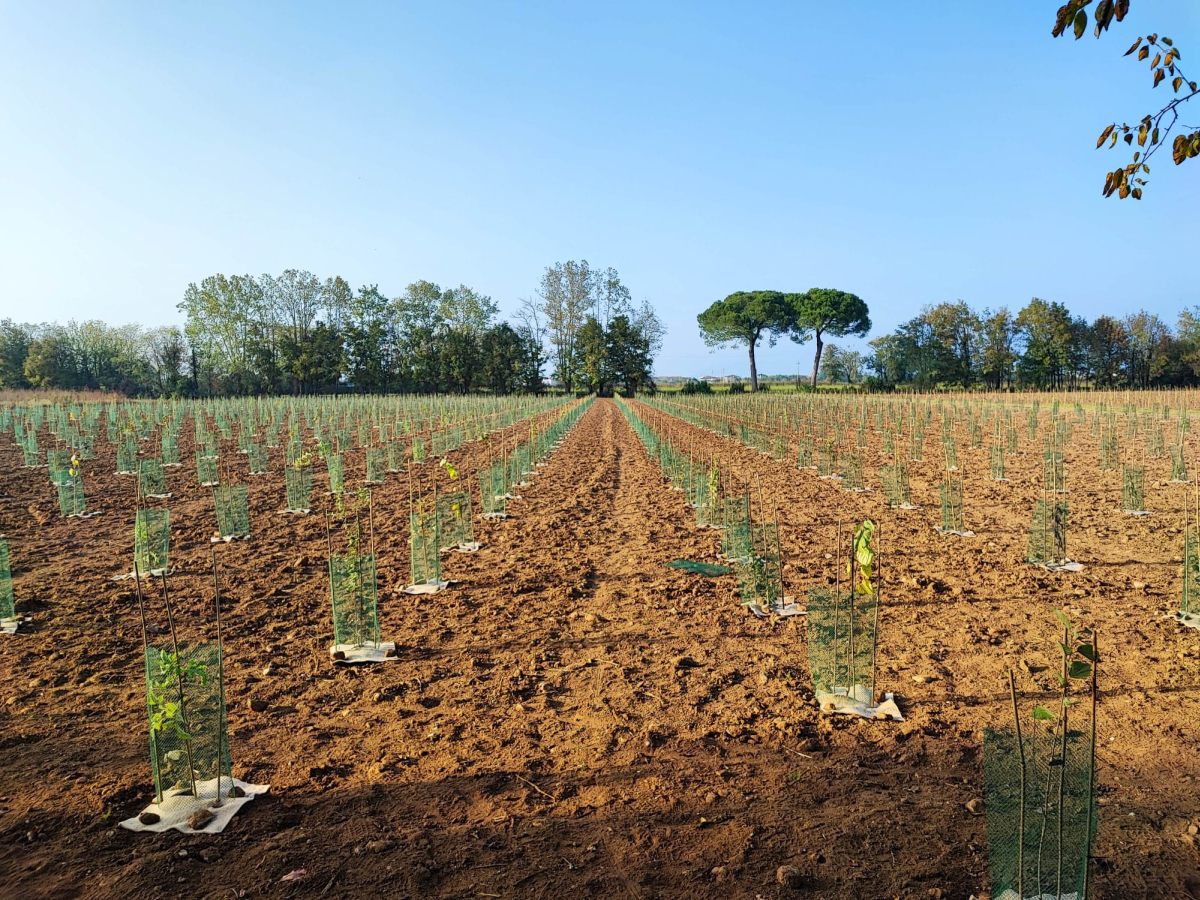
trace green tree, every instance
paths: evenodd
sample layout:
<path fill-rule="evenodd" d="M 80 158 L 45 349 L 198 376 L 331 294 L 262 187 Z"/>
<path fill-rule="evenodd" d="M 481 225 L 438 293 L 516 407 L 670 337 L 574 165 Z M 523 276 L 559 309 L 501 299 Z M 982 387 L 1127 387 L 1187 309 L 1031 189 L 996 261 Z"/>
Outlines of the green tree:
<path fill-rule="evenodd" d="M 609 349 L 604 328 L 595 317 L 589 315 L 576 337 L 577 370 L 576 375 L 577 387 L 604 397 L 612 393 L 612 377 L 610 369 Z"/>
<path fill-rule="evenodd" d="M 735 292 L 714 303 L 698 315 L 697 319 L 703 339 L 710 347 L 728 344 L 743 344 L 748 348 L 751 390 L 758 391 L 758 377 L 756 361 L 756 348 L 761 338 L 766 334 L 772 346 L 779 335 L 787 331 L 793 323 L 794 309 L 782 292 L 768 290 Z"/>
<path fill-rule="evenodd" d="M 479 336 L 492 326 L 498 311 L 498 305 L 488 296 L 484 295 L 465 285 L 460 284 L 457 288 L 447 289 L 441 292 L 438 308 L 439 319 L 451 330 L 467 332 L 475 336 Z"/>
<path fill-rule="evenodd" d="M 34 340 L 30 343 L 24 364 L 24 376 L 32 387 L 50 389 L 76 389 L 84 386 L 79 383 L 78 372 L 73 354 L 70 340 L 61 333 L 51 332 Z"/>
<path fill-rule="evenodd" d="M 395 336 L 391 318 L 392 304 L 375 284 L 362 286 L 347 302 L 342 319 L 342 329 L 346 344 L 347 374 L 356 391 L 381 394 L 389 388 L 389 374 Z"/>
<path fill-rule="evenodd" d="M 10 319 L 2 319 L 0 323 L 0 388 L 18 389 L 30 386 L 25 374 L 25 364 L 32 340 L 30 330 L 26 327 L 18 325 Z"/>
<path fill-rule="evenodd" d="M 184 373 L 187 349 L 182 331 L 175 327 L 163 327 L 146 335 L 146 347 L 154 377 L 155 392 L 161 396 L 178 398 L 185 394 L 186 380 Z"/>
<path fill-rule="evenodd" d="M 1060 303 L 1033 298 L 1018 314 L 1015 321 L 1016 332 L 1024 347 L 1017 366 L 1018 373 L 1024 382 L 1040 389 L 1064 389 L 1071 375 L 1075 344 L 1083 335 L 1066 307 Z"/>
<path fill-rule="evenodd" d="M 588 312 L 596 306 L 596 289 L 598 277 L 586 259 L 578 262 L 573 260 L 548 267 L 543 274 L 538 293 L 542 318 L 554 353 L 554 376 L 567 391 L 571 391 L 578 377 L 579 360 L 577 350 L 577 337 L 587 320 Z"/>
<path fill-rule="evenodd" d="M 1129 334 L 1125 324 L 1109 316 L 1100 316 L 1091 325 L 1089 339 L 1089 362 L 1092 376 L 1097 387 L 1112 388 L 1116 386 L 1121 375 L 1122 367 L 1128 354 Z"/>
<path fill-rule="evenodd" d="M 250 389 L 251 356 L 256 328 L 253 312 L 263 307 L 263 290 L 253 276 L 227 276 L 216 274 L 205 278 L 198 284 L 189 284 L 178 307 L 186 316 L 185 334 L 191 346 L 212 374 L 225 379 L 221 389 L 242 394 Z"/>
<path fill-rule="evenodd" d="M 645 315 L 640 316 L 640 321 L 634 321 L 624 314 L 618 314 L 611 319 L 606 330 L 606 342 L 608 354 L 608 372 L 614 386 L 629 397 L 640 391 L 654 389 L 652 371 L 654 350 L 653 345 L 654 329 L 647 329 Z"/>
<path fill-rule="evenodd" d="M 929 325 L 933 344 L 937 352 L 937 369 L 935 378 L 937 382 L 969 387 L 973 382 L 978 362 L 977 357 L 981 324 L 978 316 L 963 300 L 952 302 L 945 302 L 937 304 L 924 310 L 922 316 Z"/>
<path fill-rule="evenodd" d="M 436 346 L 439 370 L 438 390 L 453 393 L 468 393 L 476 387 L 482 362 L 478 340 L 473 331 L 444 328 L 437 336 Z"/>
<path fill-rule="evenodd" d="M 301 340 L 295 340 L 289 332 L 281 339 L 281 357 L 284 370 L 291 380 L 293 393 L 300 394 L 332 392 L 336 390 L 344 367 L 344 349 L 342 337 L 336 329 L 324 322 L 319 321 L 307 329 L 307 335 Z"/>
<path fill-rule="evenodd" d="M 985 384 L 992 390 L 999 390 L 1005 387 L 1011 387 L 1014 367 L 1017 357 L 1015 350 L 1016 330 L 1014 318 L 1007 308 L 1003 307 L 996 311 L 985 310 L 981 316 L 979 337 L 980 373 Z"/>
<path fill-rule="evenodd" d="M 525 390 L 527 380 L 528 348 L 520 333 L 505 322 L 490 327 L 481 337 L 479 345 L 480 363 L 478 386 L 483 387 L 495 394 L 512 394 Z"/>
<path fill-rule="evenodd" d="M 831 384 L 841 381 L 850 382 L 841 348 L 834 344 L 827 344 L 823 353 L 820 372 L 820 378 Z"/>
<path fill-rule="evenodd" d="M 811 381 L 812 387 L 816 386 L 823 346 L 823 339 L 826 334 L 839 337 L 864 335 L 872 328 L 867 304 L 856 295 L 835 289 L 814 288 L 804 293 L 786 295 L 786 302 L 792 312 L 785 320 L 793 339 L 798 343 L 805 343 L 811 335 L 815 341 L 815 350 Z"/>
<path fill-rule="evenodd" d="M 1146 388 L 1159 381 L 1164 374 L 1169 358 L 1168 352 L 1171 335 L 1169 326 L 1157 315 L 1143 311 L 1126 316 L 1124 324 L 1127 335 L 1126 345 L 1128 357 L 1127 376 L 1131 387 Z"/>
<path fill-rule="evenodd" d="M 404 293 L 393 301 L 397 334 L 396 365 L 399 375 L 397 387 L 405 392 L 430 392 L 436 389 L 439 373 L 437 337 L 443 321 L 440 315 L 442 292 L 439 286 L 431 282 L 421 280 L 408 285 Z"/>

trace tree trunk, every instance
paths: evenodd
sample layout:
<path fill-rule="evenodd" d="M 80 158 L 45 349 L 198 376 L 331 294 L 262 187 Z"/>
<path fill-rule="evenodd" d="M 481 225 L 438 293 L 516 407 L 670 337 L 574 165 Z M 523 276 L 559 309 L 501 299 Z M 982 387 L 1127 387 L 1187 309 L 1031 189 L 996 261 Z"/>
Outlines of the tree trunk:
<path fill-rule="evenodd" d="M 815 333 L 815 353 L 811 379 L 811 385 L 815 391 L 817 386 L 819 366 L 823 349 L 823 344 L 820 330 Z"/>
<path fill-rule="evenodd" d="M 758 392 L 758 382 L 755 352 L 756 339 L 749 342 L 749 360 L 750 372 L 751 392 Z"/>

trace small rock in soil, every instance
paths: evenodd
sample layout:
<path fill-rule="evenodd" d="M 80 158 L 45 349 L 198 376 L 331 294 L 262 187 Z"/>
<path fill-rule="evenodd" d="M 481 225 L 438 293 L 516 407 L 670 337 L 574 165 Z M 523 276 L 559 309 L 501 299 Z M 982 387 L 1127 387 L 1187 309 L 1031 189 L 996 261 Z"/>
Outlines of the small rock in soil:
<path fill-rule="evenodd" d="M 803 875 L 797 867 L 785 864 L 778 867 L 775 874 L 775 879 L 778 884 L 788 889 L 796 889 L 802 886 L 803 882 Z"/>
<path fill-rule="evenodd" d="M 195 811 L 187 820 L 188 827 L 194 830 L 203 830 L 215 817 L 215 813 L 206 808 Z"/>
<path fill-rule="evenodd" d="M 160 821 L 160 816 L 154 812 L 148 811 L 144 811 L 137 817 L 140 823 L 147 826 L 155 824 Z"/>

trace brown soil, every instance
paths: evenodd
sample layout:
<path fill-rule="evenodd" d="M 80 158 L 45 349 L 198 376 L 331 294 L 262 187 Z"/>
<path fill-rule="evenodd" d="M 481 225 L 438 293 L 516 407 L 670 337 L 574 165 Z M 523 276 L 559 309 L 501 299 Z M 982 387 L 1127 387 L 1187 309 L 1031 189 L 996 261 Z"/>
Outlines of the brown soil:
<path fill-rule="evenodd" d="M 115 826 L 151 800 L 139 618 L 131 584 L 108 579 L 130 568 L 132 480 L 112 475 L 111 451 L 88 468 L 89 504 L 105 514 L 83 522 L 59 519 L 44 472 L 21 470 L 11 443 L 0 452 L 0 528 L 12 545 L 19 610 L 35 621 L 0 643 L 0 880 L 4 897 L 783 897 L 965 897 L 987 895 L 985 820 L 966 807 L 981 795 L 981 730 L 1007 721 L 1006 670 L 1053 659 L 1056 607 L 1097 626 L 1105 659 L 1100 727 L 1101 820 L 1095 886 L 1100 897 L 1200 897 L 1200 854 L 1187 826 L 1200 823 L 1197 744 L 1200 674 L 1196 635 L 1161 617 L 1174 604 L 1181 539 L 1174 530 L 1185 488 L 1152 487 L 1147 520 L 1117 514 L 1112 473 L 1100 474 L 1084 431 L 1066 464 L 1073 480 L 1071 555 L 1088 566 L 1081 574 L 1050 574 L 1023 564 L 1035 458 L 1009 459 L 1011 485 L 989 483 L 983 451 L 966 451 L 969 540 L 937 534 L 935 461 L 912 479 L 919 511 L 886 511 L 878 492 L 859 496 L 713 435 L 681 426 L 779 505 L 789 591 L 798 595 L 829 572 L 831 521 L 869 515 L 882 523 L 886 603 L 881 622 L 878 687 L 895 691 L 908 721 L 887 723 L 821 717 L 812 700 L 801 621 L 759 622 L 738 605 L 732 577 L 708 579 L 665 568 L 672 558 L 715 560 L 718 533 L 697 529 L 680 493 L 670 490 L 611 400 L 596 402 L 502 520 L 475 525 L 483 550 L 446 557 L 453 589 L 424 598 L 407 596 L 407 487 L 397 475 L 375 493 L 383 637 L 399 645 L 399 661 L 356 669 L 331 666 L 323 519 L 286 515 L 279 475 L 250 480 L 253 540 L 220 548 L 232 752 L 237 777 L 273 785 L 218 836 L 136 835 Z M 190 610 L 184 630 L 193 635 L 211 600 L 208 561 L 212 503 L 187 462 L 172 472 L 173 596 Z M 798 869 L 799 884 L 776 883 L 782 865 Z M 1050 687 L 1046 676 L 1025 677 L 1027 687 Z M 468 469 L 477 445 L 457 455 Z"/>

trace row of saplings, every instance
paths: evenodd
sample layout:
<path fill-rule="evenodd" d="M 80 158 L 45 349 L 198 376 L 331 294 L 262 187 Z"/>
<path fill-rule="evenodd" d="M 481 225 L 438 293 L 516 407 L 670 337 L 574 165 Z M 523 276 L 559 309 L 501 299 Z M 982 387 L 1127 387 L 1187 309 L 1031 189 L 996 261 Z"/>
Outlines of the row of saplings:
<path fill-rule="evenodd" d="M 213 640 L 189 643 L 179 638 L 177 609 L 170 592 L 170 515 L 165 507 L 148 505 L 151 500 L 164 501 L 170 494 L 138 491 L 132 572 L 116 577 L 134 581 L 143 637 L 151 767 L 156 799 L 139 815 L 120 823 L 129 830 L 162 832 L 172 828 L 184 832 L 220 832 L 242 805 L 270 788 L 232 778 L 225 703 L 220 581 L 217 548 L 235 539 L 249 538 L 250 530 L 244 490 L 230 494 L 214 482 L 214 510 L 219 527 L 210 544 Z M 332 491 L 326 518 L 329 590 L 335 639 L 329 651 L 334 663 L 380 662 L 396 658 L 395 644 L 381 641 L 372 496 L 366 487 L 353 492 Z M 410 566 L 412 581 L 404 590 L 413 594 L 433 593 L 449 586 L 442 578 L 441 555 L 451 550 L 470 552 L 479 548 L 473 533 L 472 495 L 449 460 L 443 459 L 439 465 L 456 490 L 439 492 L 435 483 L 425 495 L 410 498 Z M 511 488 L 525 483 L 581 417 L 587 403 L 575 406 L 541 433 L 532 431 L 530 441 L 515 448 L 502 467 L 492 465 L 479 473 L 486 516 L 502 515 Z M 16 626 L 7 544 L 0 540 L 0 617 L 9 632 Z M 151 634 L 165 634 L 167 644 L 152 643 Z M 165 628 L 150 619 L 165 618 Z"/>
<path fill-rule="evenodd" d="M 1012 672 L 1008 678 L 1012 717 L 1011 727 L 984 730 L 984 782 L 993 898 L 1080 898 L 1088 896 L 1091 851 L 1097 825 L 1095 795 L 1096 700 L 1099 656 L 1094 632 L 1073 623 L 1060 611 L 1059 665 L 1053 674 L 1058 691 L 1055 701 L 1023 710 Z M 875 671 L 880 595 L 877 525 L 868 519 L 847 532 L 838 527 L 834 586 L 811 589 L 806 608 L 808 653 L 816 698 L 823 713 L 856 715 L 876 719 L 900 719 L 901 713 L 890 693 L 877 701 Z M 745 605 L 758 616 L 797 615 L 798 606 L 784 596 L 777 523 L 754 523 L 749 494 L 730 490 L 711 460 L 701 462 L 646 423 L 625 403 L 621 408 L 645 447 L 696 512 L 699 526 L 722 529 L 722 566 L 678 560 L 672 566 L 707 575 L 734 572 Z M 1185 569 L 1197 569 L 1194 548 Z"/>

